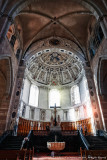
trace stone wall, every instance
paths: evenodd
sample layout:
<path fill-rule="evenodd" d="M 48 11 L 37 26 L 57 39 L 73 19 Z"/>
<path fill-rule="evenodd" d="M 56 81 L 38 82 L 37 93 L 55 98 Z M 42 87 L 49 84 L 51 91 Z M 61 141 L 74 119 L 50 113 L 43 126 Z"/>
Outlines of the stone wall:
<path fill-rule="evenodd" d="M 103 123 L 103 126 L 106 131 L 107 129 L 107 108 L 106 110 L 107 106 L 106 108 L 107 104 L 107 99 L 103 97 L 105 96 L 103 94 L 102 96 L 101 90 L 101 86 L 102 86 L 104 82 L 100 79 L 104 79 L 105 78 L 101 76 L 103 76 L 102 73 L 103 75 L 103 70 L 101 70 L 101 61 L 103 60 L 107 60 L 107 50 L 106 48 L 107 44 L 107 40 L 105 39 L 104 38 L 101 44 L 96 53 L 96 54 L 91 63 L 91 67 L 93 72 L 94 77 L 94 81 L 96 89 L 97 96 L 99 105 L 99 112 L 100 112 Z M 107 69 L 105 67 L 105 69 L 107 73 Z"/>
<path fill-rule="evenodd" d="M 11 97 L 12 90 L 14 85 L 14 82 L 16 78 L 17 73 L 18 63 L 16 58 L 7 38 L 5 39 L 4 39 L 0 45 L 0 123 L 1 121 L 0 126 L 0 134 L 2 134 L 6 128 L 8 121 L 7 119 L 8 115 L 9 108 Z"/>

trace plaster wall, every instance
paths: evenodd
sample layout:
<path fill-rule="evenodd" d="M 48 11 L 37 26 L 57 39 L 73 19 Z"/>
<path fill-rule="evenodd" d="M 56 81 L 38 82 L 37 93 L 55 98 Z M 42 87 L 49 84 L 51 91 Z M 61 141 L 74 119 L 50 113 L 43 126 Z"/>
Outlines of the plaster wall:
<path fill-rule="evenodd" d="M 39 87 L 39 97 L 38 104 L 38 108 L 48 109 L 48 89 Z"/>
<path fill-rule="evenodd" d="M 30 87 L 30 83 L 28 79 L 25 79 L 24 82 L 23 92 L 22 99 L 25 103 L 28 103 L 29 99 L 29 93 Z"/>
<path fill-rule="evenodd" d="M 75 121 L 77 120 L 87 118 L 84 115 L 84 107 L 80 104 L 73 106 L 71 104 L 71 87 L 66 87 L 68 88 L 62 88 L 58 91 L 60 91 L 60 104 L 61 108 L 59 109 L 57 109 L 57 116 L 60 115 L 60 120 L 63 121 Z M 45 117 L 44 121 L 50 121 L 52 114 L 54 117 L 54 111 L 53 109 L 49 109 L 49 90 L 47 88 L 39 87 L 39 96 L 38 105 L 37 109 L 35 106 L 34 115 L 34 120 L 39 121 L 41 120 L 42 121 L 41 117 L 42 111 L 43 109 L 45 112 Z M 84 80 L 86 78 L 83 78 L 79 84 L 82 103 L 86 102 L 87 94 L 87 87 L 85 85 L 86 81 L 85 83 Z M 24 90 L 23 88 L 23 90 L 26 95 L 24 96 L 27 97 L 22 99 L 26 101 L 25 103 L 27 103 L 27 99 L 28 95 L 26 92 L 28 91 L 25 88 L 29 88 L 29 84 L 28 81 L 25 81 Z M 25 118 L 30 119 L 30 106 L 28 106 L 27 105 L 26 110 Z"/>
<path fill-rule="evenodd" d="M 70 89 L 72 88 L 65 88 L 60 90 L 61 99 L 61 103 L 60 104 L 62 109 L 65 109 L 71 106 L 71 102 Z"/>
<path fill-rule="evenodd" d="M 80 95 L 80 99 L 82 104 L 85 102 L 87 97 L 86 96 L 87 88 L 86 84 L 87 85 L 85 82 L 86 78 L 84 77 L 83 77 L 79 85 Z"/>
<path fill-rule="evenodd" d="M 51 117 L 51 110 L 46 110 L 46 121 L 50 121 Z"/>
<path fill-rule="evenodd" d="M 29 119 L 30 115 L 30 108 L 31 107 L 27 106 L 26 107 L 25 115 L 26 119 Z"/>
<path fill-rule="evenodd" d="M 40 110 L 35 108 L 35 112 L 34 119 L 38 121 L 40 120 Z"/>

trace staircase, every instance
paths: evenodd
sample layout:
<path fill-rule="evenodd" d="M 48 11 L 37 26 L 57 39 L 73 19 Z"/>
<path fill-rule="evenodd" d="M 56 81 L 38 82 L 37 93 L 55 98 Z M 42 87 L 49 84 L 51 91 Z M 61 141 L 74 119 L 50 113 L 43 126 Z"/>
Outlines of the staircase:
<path fill-rule="evenodd" d="M 74 136 L 70 135 L 72 136 L 62 136 L 59 138 L 58 136 L 57 141 L 60 142 L 65 142 L 65 149 L 61 152 L 78 152 L 80 147 L 79 141 L 79 137 L 78 136 Z M 39 153 L 40 152 L 50 152 L 50 151 L 47 147 L 47 142 L 53 142 L 55 141 L 55 137 L 53 135 L 53 137 L 49 135 L 47 136 L 34 136 L 33 138 L 33 142 L 35 151 Z"/>
<path fill-rule="evenodd" d="M 65 143 L 65 150 L 64 148 L 63 152 L 79 152 L 80 146 L 80 144 L 79 137 L 75 135 L 73 136 L 74 135 L 70 136 L 62 136 L 62 138 Z"/>
<path fill-rule="evenodd" d="M 4 139 L 0 145 L 0 150 L 20 150 L 22 143 L 22 142 L 24 138 L 23 136 L 9 136 L 11 135 L 8 136 Z"/>
<path fill-rule="evenodd" d="M 47 142 L 49 141 L 49 137 L 47 136 L 34 136 L 33 141 L 33 143 L 35 151 L 39 153 L 40 152 L 49 152 L 48 148 L 47 147 Z"/>
<path fill-rule="evenodd" d="M 90 145 L 92 147 L 89 149 L 94 150 L 107 150 L 107 139 L 106 139 L 102 136 L 85 136 L 85 137 Z"/>

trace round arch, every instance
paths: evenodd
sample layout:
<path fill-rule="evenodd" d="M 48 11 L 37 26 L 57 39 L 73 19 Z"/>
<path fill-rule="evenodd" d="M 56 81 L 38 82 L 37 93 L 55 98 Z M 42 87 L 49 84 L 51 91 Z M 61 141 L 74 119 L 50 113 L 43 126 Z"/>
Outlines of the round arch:
<path fill-rule="evenodd" d="M 96 18 L 97 19 L 104 14 L 103 13 L 103 12 L 101 8 L 99 7 L 101 6 L 97 6 L 92 0 L 82 0 L 84 1 L 76 0 L 72 0 L 75 1 L 77 3 L 79 3 L 85 7 L 86 8 L 90 10 Z M 28 5 L 32 3 L 33 2 L 38 2 L 38 0 L 28 0 L 24 1 L 20 0 L 18 2 L 14 4 L 12 8 L 11 7 L 8 13 L 8 16 L 14 18 L 15 18 L 20 11 Z"/>
<path fill-rule="evenodd" d="M 106 71 L 107 65 L 107 58 L 101 58 L 99 61 L 98 75 L 98 81 L 99 93 L 102 97 L 103 96 L 107 97 L 107 69 Z"/>

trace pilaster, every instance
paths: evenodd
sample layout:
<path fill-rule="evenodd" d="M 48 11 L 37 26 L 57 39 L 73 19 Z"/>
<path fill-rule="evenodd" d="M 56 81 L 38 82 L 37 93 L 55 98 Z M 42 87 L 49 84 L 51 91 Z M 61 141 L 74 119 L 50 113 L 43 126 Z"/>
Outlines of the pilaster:
<path fill-rule="evenodd" d="M 95 129 L 97 130 L 98 129 L 104 129 L 103 126 L 101 115 L 101 113 L 98 101 L 96 92 L 95 85 L 93 77 L 93 74 L 90 67 L 85 67 L 85 72 L 88 85 L 89 92 L 91 104 L 92 111 Z"/>
<path fill-rule="evenodd" d="M 17 75 L 16 82 L 15 81 L 14 86 L 12 94 L 11 98 L 12 97 L 10 104 L 9 111 L 8 110 L 7 124 L 6 129 L 8 129 L 12 130 L 15 122 L 16 122 L 19 116 L 18 114 L 18 110 L 20 105 L 20 100 L 21 90 L 23 82 L 24 74 L 25 70 L 25 66 L 19 66 Z"/>

